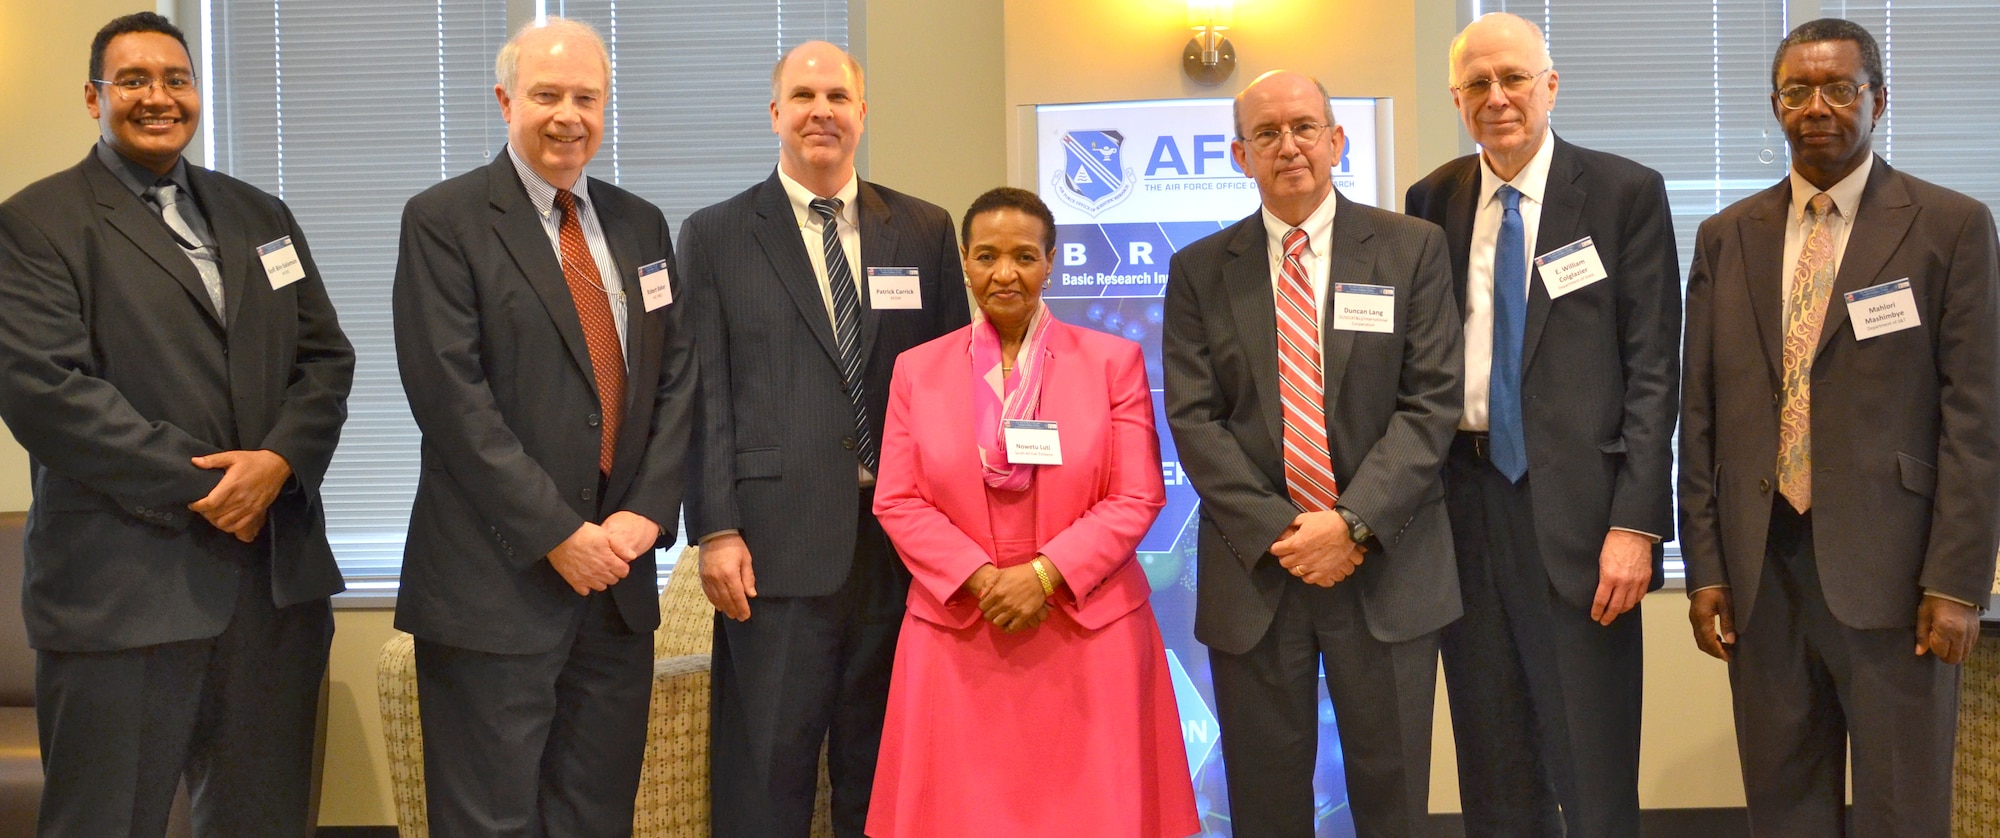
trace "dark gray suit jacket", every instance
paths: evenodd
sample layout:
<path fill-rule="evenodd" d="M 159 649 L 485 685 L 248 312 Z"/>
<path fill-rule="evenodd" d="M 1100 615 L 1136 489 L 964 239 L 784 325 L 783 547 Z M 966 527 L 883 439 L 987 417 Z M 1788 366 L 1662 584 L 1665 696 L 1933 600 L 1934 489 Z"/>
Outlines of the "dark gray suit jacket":
<path fill-rule="evenodd" d="M 1677 414 L 1680 277 L 1670 209 L 1660 174 L 1624 158 L 1571 145 L 1557 137 L 1532 256 L 1590 236 L 1609 277 L 1552 301 L 1545 284 L 1531 271 L 1524 338 L 1522 396 L 1536 542 L 1552 585 L 1571 606 L 1588 611 L 1599 583 L 1599 559 L 1606 532 L 1613 526 L 1672 538 L 1671 438 Z M 1407 190 L 1405 212 L 1443 226 L 1448 240 L 1461 321 L 1466 309 L 1467 264 L 1481 182 L 1480 158 L 1475 153 L 1449 162 Z M 1663 584 L 1663 549 L 1654 545 L 1651 589 Z"/>
<path fill-rule="evenodd" d="M 626 408 L 611 473 L 600 497 L 600 407 L 582 328 L 558 259 L 505 149 L 491 164 L 431 187 L 406 204 L 393 300 L 399 369 L 415 420 L 423 433 L 422 463 L 406 546 L 395 626 L 421 638 L 461 648 L 508 654 L 547 652 L 566 637 L 584 603 L 545 557 L 582 525 L 626 509 L 663 526 L 662 543 L 671 543 L 680 500 L 695 381 L 680 277 L 674 277 L 675 302 L 646 313 L 636 270 L 673 256 L 664 215 L 644 198 L 592 178 L 587 189 L 627 294 Z M 623 619 L 633 632 L 650 632 L 659 625 L 655 563 L 650 553 L 631 563 L 629 575 L 609 590 Z"/>
<path fill-rule="evenodd" d="M 696 537 L 727 529 L 740 530 L 752 555 L 758 590 L 764 596 L 819 596 L 835 592 L 846 579 L 857 532 L 859 491 L 852 406 L 844 388 L 832 326 L 789 199 L 775 171 L 767 180 L 689 217 L 680 229 L 680 272 L 687 285 L 702 379 L 688 506 L 688 528 Z M 970 317 L 950 214 L 934 205 L 865 181 L 858 184 L 860 265 L 852 266 L 861 300 L 861 340 L 869 422 L 880 440 L 894 361 L 902 351 L 967 325 Z M 868 303 L 866 267 L 918 267 L 923 309 L 876 311 Z"/>
<path fill-rule="evenodd" d="M 1435 225 L 1349 201 L 1338 194 L 1328 281 L 1392 286 L 1395 290 L 1395 332 L 1382 335 L 1332 329 L 1330 287 L 1322 343 L 1328 437 L 1342 504 L 1370 525 L 1380 542 L 1347 584 L 1359 584 L 1370 632 L 1379 640 L 1395 643 L 1435 631 L 1463 613 L 1439 470 L 1461 412 L 1461 324 L 1452 305 L 1444 235 Z M 1289 575 L 1267 550 L 1298 513 L 1285 490 L 1277 363 L 1275 302 L 1261 212 L 1179 251 L 1172 259 L 1166 295 L 1163 342 L 1168 420 L 1185 470 L 1201 498 L 1196 636 L 1214 649 L 1243 654 L 1265 634 Z"/>
<path fill-rule="evenodd" d="M 1983 603 L 1992 585 L 1996 547 L 2000 539 L 2000 255 L 1992 213 L 1977 200 L 1896 171 L 1876 158 L 1835 281 L 1812 370 L 1813 556 L 1829 610 L 1854 629 L 1910 627 L 1924 589 Z M 1720 212 L 1700 225 L 1689 279 L 1680 457 L 1681 535 L 1690 588 L 1731 585 L 1736 629 L 1752 626 L 1776 484 L 1783 317 L 1783 251 L 1792 190 L 1787 179 Z M 1857 342 L 1842 294 L 1905 278 L 1911 280 L 1920 326 Z"/>
<path fill-rule="evenodd" d="M 319 488 L 344 423 L 354 360 L 298 224 L 281 201 L 241 181 L 190 164 L 190 186 L 217 240 L 227 312 L 218 320 L 198 272 L 154 211 L 92 153 L 76 166 L 31 185 L 0 206 L 0 416 L 31 456 L 34 499 L 27 523 L 24 607 L 31 640 L 38 649 L 69 652 L 118 650 L 218 635 L 231 620 L 242 561 L 270 561 L 274 601 L 280 607 L 329 596 L 344 587 L 326 538 Z M 229 449 L 269 449 L 286 458 L 294 475 L 268 510 L 266 529 L 255 546 L 241 544 L 186 508 L 217 486 L 223 471 L 197 469 L 189 459 Z M 273 291 L 255 247 L 290 235 L 307 277 Z"/>

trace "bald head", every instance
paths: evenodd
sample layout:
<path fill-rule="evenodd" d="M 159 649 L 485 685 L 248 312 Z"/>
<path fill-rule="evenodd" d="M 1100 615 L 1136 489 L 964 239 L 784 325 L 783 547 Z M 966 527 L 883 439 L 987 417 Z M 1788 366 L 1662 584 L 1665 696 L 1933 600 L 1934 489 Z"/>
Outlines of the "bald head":
<path fill-rule="evenodd" d="M 1274 70 L 1263 73 L 1234 98 L 1232 106 L 1232 118 L 1236 135 L 1240 138 L 1246 136 L 1243 116 L 1246 97 L 1255 96 L 1259 97 L 1296 92 L 1301 84 L 1309 84 L 1318 94 L 1319 99 L 1327 104 L 1323 109 L 1324 123 L 1330 126 L 1335 124 L 1330 102 L 1330 96 L 1322 84 L 1313 77 L 1287 70 Z"/>
<path fill-rule="evenodd" d="M 823 65 L 841 64 L 850 77 L 853 95 L 857 99 L 864 99 L 863 90 L 865 86 L 864 70 L 852 56 L 838 46 L 826 41 L 808 41 L 798 45 L 785 52 L 773 66 L 771 75 L 772 99 L 775 103 L 780 97 L 780 85 L 788 65 L 795 61 L 809 65 Z"/>
<path fill-rule="evenodd" d="M 1537 26 L 1521 17 L 1504 13 L 1486 14 L 1466 27 L 1453 42 L 1450 53 L 1451 92 L 1469 136 L 1478 143 L 1489 167 L 1503 179 L 1512 180 L 1545 145 L 1550 115 L 1557 95 L 1559 75 L 1553 68 L 1546 40 Z"/>
<path fill-rule="evenodd" d="M 1493 12 L 1481 16 L 1466 27 L 1452 41 L 1448 55 L 1449 71 L 1454 84 L 1458 84 L 1461 58 L 1471 49 L 1485 51 L 1499 45 L 1528 51 L 1539 55 L 1545 67 L 1553 64 L 1546 40 L 1540 28 L 1532 22 L 1517 15 L 1504 12 Z"/>
<path fill-rule="evenodd" d="M 1341 129 L 1334 123 L 1326 90 L 1312 77 L 1289 71 L 1273 71 L 1257 78 L 1236 97 L 1234 114 L 1239 136 L 1231 145 L 1235 164 L 1256 182 L 1263 206 L 1286 224 L 1298 225 L 1328 198 L 1332 190 L 1332 168 L 1344 152 L 1345 142 Z M 1263 133 L 1264 140 L 1248 139 Z"/>

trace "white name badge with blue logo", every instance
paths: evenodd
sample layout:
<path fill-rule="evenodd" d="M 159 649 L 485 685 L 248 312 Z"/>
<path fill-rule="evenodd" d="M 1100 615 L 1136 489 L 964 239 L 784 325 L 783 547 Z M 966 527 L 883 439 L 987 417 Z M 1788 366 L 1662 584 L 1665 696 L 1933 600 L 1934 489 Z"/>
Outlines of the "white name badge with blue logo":
<path fill-rule="evenodd" d="M 1608 277 L 1592 239 L 1588 236 L 1538 257 L 1534 260 L 1550 298 L 1555 299 Z"/>
<path fill-rule="evenodd" d="M 870 307 L 877 310 L 916 310 L 922 308 L 919 268 L 912 267 L 868 267 L 867 272 Z"/>
<path fill-rule="evenodd" d="M 1391 286 L 1344 283 L 1336 283 L 1333 287 L 1333 329 L 1377 333 L 1393 333 L 1395 329 L 1395 289 Z"/>
<path fill-rule="evenodd" d="M 1921 324 L 1910 280 L 1904 278 L 1876 286 L 1844 294 L 1853 331 L 1857 341 L 1916 327 Z"/>
<path fill-rule="evenodd" d="M 1056 421 L 1003 420 L 1003 431 L 1009 464 L 1061 465 L 1063 460 Z"/>
<path fill-rule="evenodd" d="M 273 290 L 277 290 L 302 279 L 306 276 L 304 268 L 290 237 L 286 236 L 258 247 L 257 251 Z"/>
<path fill-rule="evenodd" d="M 671 274 L 668 263 L 664 259 L 640 267 L 637 272 L 641 288 L 645 312 L 651 312 L 673 303 L 673 294 L 671 286 Z"/>

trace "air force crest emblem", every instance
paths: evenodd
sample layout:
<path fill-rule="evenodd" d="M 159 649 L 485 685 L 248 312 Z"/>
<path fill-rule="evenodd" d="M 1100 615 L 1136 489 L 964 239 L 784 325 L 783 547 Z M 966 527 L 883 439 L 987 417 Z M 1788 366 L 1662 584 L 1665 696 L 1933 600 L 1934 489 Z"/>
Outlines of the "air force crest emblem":
<path fill-rule="evenodd" d="M 1055 174 L 1054 192 L 1063 201 L 1089 214 L 1093 215 L 1125 198 L 1131 192 L 1136 179 L 1134 170 L 1123 167 L 1121 151 L 1123 137 L 1119 132 L 1107 130 L 1081 130 L 1068 132 L 1064 135 L 1065 163 L 1063 169 Z"/>

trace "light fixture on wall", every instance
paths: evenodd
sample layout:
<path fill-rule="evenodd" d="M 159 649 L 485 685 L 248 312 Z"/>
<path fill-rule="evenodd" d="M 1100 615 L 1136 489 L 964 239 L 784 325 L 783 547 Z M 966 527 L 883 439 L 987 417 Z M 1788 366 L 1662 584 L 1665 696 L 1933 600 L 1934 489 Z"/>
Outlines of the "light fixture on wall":
<path fill-rule="evenodd" d="M 1187 0 L 1187 24 L 1197 33 L 1184 47 L 1183 68 L 1188 77 L 1196 83 L 1204 85 L 1218 85 L 1234 72 L 1236 61 L 1233 45 L 1221 34 L 1231 26 L 1233 1 L 1229 0 Z"/>

